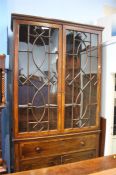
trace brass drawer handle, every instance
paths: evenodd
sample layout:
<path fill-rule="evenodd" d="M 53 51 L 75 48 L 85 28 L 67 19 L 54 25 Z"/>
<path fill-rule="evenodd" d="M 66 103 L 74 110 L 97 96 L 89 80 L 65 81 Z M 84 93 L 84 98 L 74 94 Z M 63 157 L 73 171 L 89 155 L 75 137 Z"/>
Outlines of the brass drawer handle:
<path fill-rule="evenodd" d="M 81 146 L 85 146 L 85 142 L 83 141 L 80 142 Z"/>
<path fill-rule="evenodd" d="M 35 150 L 36 152 L 40 152 L 41 148 L 40 147 L 36 147 Z"/>

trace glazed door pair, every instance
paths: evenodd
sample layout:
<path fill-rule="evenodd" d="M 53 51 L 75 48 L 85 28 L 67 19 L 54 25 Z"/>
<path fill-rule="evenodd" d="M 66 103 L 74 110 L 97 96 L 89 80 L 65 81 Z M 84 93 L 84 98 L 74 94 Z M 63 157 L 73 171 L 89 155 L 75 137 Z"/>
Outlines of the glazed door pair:
<path fill-rule="evenodd" d="M 19 20 L 14 22 L 13 29 L 14 27 L 14 48 L 15 52 L 14 63 L 14 114 L 15 136 L 37 135 L 48 135 L 66 132 L 71 132 L 98 126 L 98 97 L 99 93 L 97 87 L 98 83 L 98 33 L 89 32 L 79 28 L 64 25 L 33 22 L 27 21 L 23 22 Z"/>

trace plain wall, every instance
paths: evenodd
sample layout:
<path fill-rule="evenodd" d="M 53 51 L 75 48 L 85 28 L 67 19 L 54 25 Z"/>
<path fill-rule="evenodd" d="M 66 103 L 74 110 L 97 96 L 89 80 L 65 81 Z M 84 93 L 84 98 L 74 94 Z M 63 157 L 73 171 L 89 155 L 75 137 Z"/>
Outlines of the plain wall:
<path fill-rule="evenodd" d="M 102 115 L 105 119 L 106 117 L 106 131 L 105 150 L 105 155 L 109 155 L 112 154 L 112 149 L 113 139 L 112 141 L 113 135 L 113 130 L 114 112 L 114 98 L 115 78 L 114 76 L 116 72 L 116 36 L 112 36 L 112 27 L 115 19 L 116 22 L 116 15 L 112 15 L 112 16 L 102 18 L 98 20 L 98 24 L 104 26 L 105 28 L 103 32 L 103 35 L 102 40 L 103 38 L 102 45 L 102 86 L 101 109 L 101 117 Z M 116 147 L 115 149 L 115 154 L 116 152 Z"/>
<path fill-rule="evenodd" d="M 51 18 L 61 19 L 78 22 L 84 23 L 93 24 L 95 23 L 97 19 L 103 17 L 103 11 L 104 5 L 108 5 L 116 7 L 116 1 L 114 0 L 65 0 L 44 0 L 46 1 L 38 0 L 0 0 L 0 54 L 2 53 L 9 54 L 9 50 L 8 39 L 12 34 L 10 30 L 11 17 L 11 13 L 17 13 L 30 15 L 46 17 Z M 8 31 L 7 33 L 7 29 L 8 27 Z"/>

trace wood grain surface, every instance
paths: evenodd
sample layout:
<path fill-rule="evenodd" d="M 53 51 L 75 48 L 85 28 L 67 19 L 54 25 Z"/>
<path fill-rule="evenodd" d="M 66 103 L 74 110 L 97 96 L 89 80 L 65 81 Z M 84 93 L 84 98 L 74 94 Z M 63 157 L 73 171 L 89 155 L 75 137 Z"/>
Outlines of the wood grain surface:
<path fill-rule="evenodd" d="M 9 174 L 10 175 L 85 175 L 89 174 L 94 175 L 108 175 L 106 174 L 112 175 L 116 174 L 116 157 L 115 155 L 111 155 L 111 156 L 102 157 L 89 160 L 82 161 L 74 163 L 67 164 L 63 165 L 60 165 L 52 167 L 39 169 L 35 170 L 25 171 L 17 173 Z M 95 174 L 90 174 L 93 173 Z"/>

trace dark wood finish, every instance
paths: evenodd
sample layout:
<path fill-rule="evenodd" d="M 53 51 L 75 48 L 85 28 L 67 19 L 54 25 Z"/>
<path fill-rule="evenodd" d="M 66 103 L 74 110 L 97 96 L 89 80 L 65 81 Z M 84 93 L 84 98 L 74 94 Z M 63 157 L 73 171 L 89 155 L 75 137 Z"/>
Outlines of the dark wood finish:
<path fill-rule="evenodd" d="M 102 117 L 100 117 L 100 127 L 101 131 L 100 136 L 100 154 L 99 152 L 100 156 L 104 156 L 104 152 L 105 142 L 106 128 L 106 119 Z"/>
<path fill-rule="evenodd" d="M 93 150 L 89 150 L 85 151 L 77 152 L 66 154 L 62 156 L 62 164 L 70 163 L 75 162 L 82 160 L 90 159 L 96 157 L 97 156 L 96 151 L 94 148 Z"/>
<path fill-rule="evenodd" d="M 50 156 L 38 158 L 27 160 L 22 160 L 20 163 L 20 170 L 24 171 L 25 170 L 35 169 L 43 167 L 48 167 L 58 165 L 62 164 L 61 163 L 61 156 L 57 155 L 58 156 Z"/>
<path fill-rule="evenodd" d="M 38 158 L 27 160 L 22 160 L 20 163 L 20 169 L 24 171 L 25 170 L 36 169 L 38 168 L 51 166 L 65 164 L 78 161 L 83 160 L 90 159 L 96 157 L 96 150 L 88 150 L 90 151 L 85 151 L 70 153 L 62 155 L 52 156 L 48 157 L 50 156 Z"/>
<path fill-rule="evenodd" d="M 99 153 L 100 116 L 99 115 L 100 111 L 101 77 L 101 33 L 103 28 L 95 26 L 81 24 L 58 20 L 46 19 L 38 17 L 33 17 L 31 16 L 12 14 L 12 25 L 14 36 L 14 46 L 13 94 L 13 117 L 14 139 L 13 137 L 14 145 L 14 170 L 19 171 L 61 164 L 97 157 Z M 45 48 L 45 55 L 47 55 L 47 63 L 42 68 L 36 64 L 36 60 L 34 56 L 34 49 L 37 47 L 42 50 L 42 46 L 48 48 L 47 53 Z M 75 51 L 81 42 L 75 40 L 79 40 L 78 32 L 82 35 L 89 35 L 89 43 L 84 49 L 80 48 L 80 52 L 75 57 Z M 87 63 L 90 62 L 87 69 L 83 75 L 81 63 L 75 59 L 81 59 L 81 55 L 82 51 L 86 56 L 88 52 L 90 58 L 88 58 Z M 73 51 L 73 55 L 68 56 L 68 44 L 72 47 L 70 44 L 70 34 L 68 38 L 69 43 L 67 43 L 67 33 L 71 31 L 73 31 L 73 48 L 71 52 Z M 70 85 L 71 80 L 71 75 L 73 74 L 73 79 L 78 72 L 84 77 L 80 78 L 76 81 L 77 84 Z M 93 56 L 97 61 L 95 71 L 91 71 Z M 72 97 L 66 97 L 67 91 L 72 88 L 73 90 Z M 37 68 L 34 70 L 41 72 L 42 76 L 39 74 L 33 74 L 32 67 Z M 76 89 L 79 95 L 84 93 L 83 97 L 76 98 L 75 91 Z M 70 78 L 67 85 L 65 85 L 67 73 L 68 71 Z M 53 93 L 51 86 L 55 84 L 57 87 Z M 66 106 L 72 106 L 66 115 Z M 44 108 L 44 119 L 41 120 L 41 113 Z M 92 56 L 91 55 L 93 51 L 92 49 L 96 49 L 96 55 Z M 55 63 L 51 61 L 55 53 L 55 59 Z M 84 105 L 84 109 L 80 109 L 80 105 Z M 43 91 L 39 94 L 41 86 Z M 81 80 L 83 78 L 82 83 L 83 85 L 79 84 Z M 84 58 L 82 63 L 86 65 Z M 93 76 L 95 81 L 91 83 Z M 44 103 L 42 103 L 42 99 L 44 96 Z M 21 64 L 21 59 L 23 59 L 23 64 Z M 73 73 L 69 74 L 72 69 Z M 58 31 L 58 39 L 56 34 Z M 37 59 L 41 62 L 41 58 Z M 65 86 L 69 86 L 67 90 Z M 70 101 L 66 102 L 66 98 Z M 33 125 L 35 121 L 37 125 Z M 53 41 L 50 43 L 50 38 Z M 55 43 L 55 46 L 50 46 Z M 39 123 L 39 118 L 42 122 Z M 39 36 L 41 40 L 38 41 Z M 46 39 L 43 41 L 42 37 Z M 53 49 L 56 50 L 54 54 Z M 51 80 L 50 77 L 54 75 Z M 22 57 L 21 54 L 25 54 Z M 36 103 L 39 104 L 37 107 Z M 75 36 L 76 32 L 77 38 Z M 55 39 L 53 38 L 55 34 Z M 76 101 L 74 105 L 74 100 Z M 70 120 L 72 124 L 70 125 Z M 90 84 L 90 86 L 86 88 Z"/>
<path fill-rule="evenodd" d="M 17 160 L 17 167 L 21 167 L 18 169 L 22 170 L 26 170 L 56 165 L 61 164 L 78 161 L 80 160 L 89 159 L 95 157 L 97 157 L 99 153 L 98 152 L 97 146 L 99 138 L 99 133 L 95 133 L 97 134 L 86 134 L 78 136 L 76 134 L 75 136 L 73 135 L 65 137 L 57 138 L 51 139 L 45 138 L 42 140 L 34 141 L 22 142 L 17 143 L 17 148 L 16 153 L 17 151 L 17 157 L 19 157 L 20 158 L 15 160 Z"/>
<path fill-rule="evenodd" d="M 5 104 L 5 55 L 0 55 L 0 108 L 3 108 Z"/>
<path fill-rule="evenodd" d="M 21 143 L 20 146 L 20 157 L 21 159 L 41 157 L 46 157 L 52 155 L 59 155 L 70 152 L 73 152 L 77 150 L 80 152 L 80 151 L 87 150 L 96 149 L 96 143 L 98 142 L 99 136 L 99 135 L 94 134 L 92 135 L 85 135 L 83 136 L 81 135 L 77 137 L 72 136 L 70 139 L 70 137 L 59 139 L 49 140 L 44 139 L 44 141 L 26 142 Z M 52 148 L 51 146 L 52 144 Z M 69 146 L 70 144 L 70 148 Z"/>
<path fill-rule="evenodd" d="M 35 22 L 33 21 L 38 22 L 45 22 L 54 23 L 52 22 L 59 24 L 66 24 L 70 25 L 69 24 L 73 26 L 77 26 L 80 27 L 80 24 L 83 28 L 97 30 L 102 31 L 104 28 L 100 26 L 89 25 L 85 24 L 76 23 L 69 21 L 65 21 L 57 19 L 44 18 L 40 17 L 27 15 L 22 14 L 18 15 L 20 14 L 12 14 L 12 18 L 11 27 L 13 30 L 13 20 L 17 19 L 20 20 L 24 21 L 22 20 L 26 21 L 24 20 Z"/>
<path fill-rule="evenodd" d="M 105 175 L 109 173 L 110 174 L 112 175 L 112 173 L 114 174 L 116 167 L 116 157 L 115 155 L 111 155 L 111 156 L 102 157 L 98 158 L 96 158 L 89 160 L 82 161 L 68 164 L 57 166 L 45 168 L 34 170 L 19 172 L 11 174 L 14 175 L 32 175 L 30 174 L 37 175 L 69 175 L 78 175 L 76 174 L 84 175 L 89 175 L 87 174 L 95 175 L 99 174 L 100 175 Z M 106 174 L 105 173 L 106 171 Z"/>

